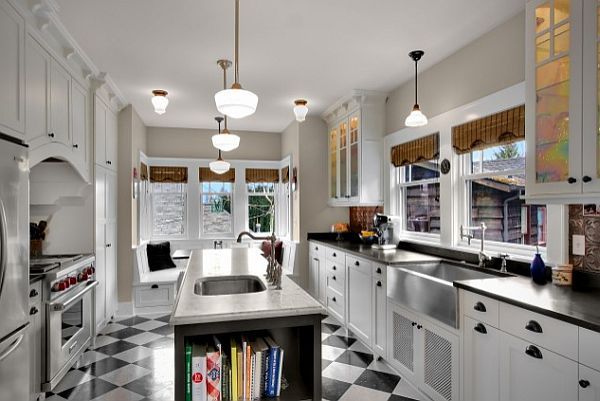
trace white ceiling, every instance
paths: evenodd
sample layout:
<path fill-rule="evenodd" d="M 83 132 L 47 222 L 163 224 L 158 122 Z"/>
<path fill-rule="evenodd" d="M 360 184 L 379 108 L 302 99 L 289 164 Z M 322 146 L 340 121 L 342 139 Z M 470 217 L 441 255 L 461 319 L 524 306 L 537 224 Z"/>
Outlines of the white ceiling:
<path fill-rule="evenodd" d="M 421 71 L 436 63 L 517 13 L 524 8 L 524 0 L 241 0 L 240 83 L 259 96 L 258 110 L 253 116 L 240 120 L 229 120 L 231 129 L 281 132 L 293 119 L 293 99 L 308 98 L 309 114 L 318 115 L 334 101 L 355 89 L 390 91 L 412 77 L 414 67 L 406 53 L 419 47 L 427 52 L 420 64 Z M 234 0 L 58 0 L 60 18 L 79 44 L 101 70 L 108 73 L 148 126 L 216 128 L 213 118 L 217 114 L 213 94 L 223 87 L 221 71 L 216 64 L 217 58 L 233 58 Z M 166 114 L 159 116 L 153 112 L 150 100 L 152 88 L 169 90 L 170 103 Z M 233 76 L 230 68 L 228 76 L 230 83 Z"/>

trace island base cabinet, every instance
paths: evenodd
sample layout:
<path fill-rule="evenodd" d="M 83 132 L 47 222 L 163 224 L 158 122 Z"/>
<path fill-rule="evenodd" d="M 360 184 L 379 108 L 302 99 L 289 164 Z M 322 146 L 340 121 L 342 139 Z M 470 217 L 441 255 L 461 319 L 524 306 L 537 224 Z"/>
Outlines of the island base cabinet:
<path fill-rule="evenodd" d="M 579 367 L 579 401 L 600 401 L 600 372 L 580 364 Z"/>
<path fill-rule="evenodd" d="M 465 316 L 464 321 L 464 336 L 463 338 L 465 346 L 463 349 L 463 397 L 464 401 L 499 401 L 499 364 L 500 332 L 496 329 L 486 324 L 479 322 Z"/>
<path fill-rule="evenodd" d="M 500 337 L 500 401 L 561 400 L 578 400 L 578 366 L 576 362 L 510 335 L 502 333 Z"/>

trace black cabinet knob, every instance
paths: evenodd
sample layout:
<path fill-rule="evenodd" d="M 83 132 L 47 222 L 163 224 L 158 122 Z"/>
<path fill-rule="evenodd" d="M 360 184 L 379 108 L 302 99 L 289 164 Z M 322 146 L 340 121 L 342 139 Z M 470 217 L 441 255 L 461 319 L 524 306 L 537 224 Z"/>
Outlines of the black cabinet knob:
<path fill-rule="evenodd" d="M 113 163 L 109 160 L 107 160 L 106 163 L 107 165 L 111 165 Z"/>
<path fill-rule="evenodd" d="M 335 252 L 331 255 L 334 257 L 337 257 L 337 254 Z"/>
<path fill-rule="evenodd" d="M 36 289 L 32 289 L 30 292 L 29 297 L 31 298 L 35 297 L 39 295 L 39 293 Z"/>
<path fill-rule="evenodd" d="M 54 138 L 55 136 L 56 135 L 52 132 L 47 135 L 51 138 Z"/>
<path fill-rule="evenodd" d="M 530 320 L 526 325 L 525 328 L 526 330 L 537 333 L 544 333 L 540 324 L 534 320 Z"/>
<path fill-rule="evenodd" d="M 332 279 L 335 280 L 336 280 L 336 276 L 332 276 Z"/>
<path fill-rule="evenodd" d="M 487 311 L 485 305 L 481 302 L 477 302 L 474 306 L 474 310 L 481 312 L 485 312 Z"/>
<path fill-rule="evenodd" d="M 72 144 L 73 148 L 78 149 L 78 144 L 73 144 L 73 146 Z"/>
<path fill-rule="evenodd" d="M 413 322 L 411 323 L 413 327 L 417 325 L 417 323 L 415 322 Z"/>
<path fill-rule="evenodd" d="M 158 284 L 153 284 L 151 287 L 151 289 L 158 289 L 159 288 Z"/>
<path fill-rule="evenodd" d="M 36 308 L 38 307 L 33 306 L 35 307 L 31 307 L 30 311 L 30 315 L 34 315 L 38 313 L 40 311 Z"/>
<path fill-rule="evenodd" d="M 315 251 L 318 251 L 319 249 L 317 245 L 315 248 Z"/>
<path fill-rule="evenodd" d="M 377 281 L 376 285 L 378 286 L 376 287 L 381 287 L 382 285 L 381 281 Z"/>
<path fill-rule="evenodd" d="M 479 323 L 474 327 L 474 330 L 482 334 L 487 334 L 487 330 L 485 326 L 483 324 Z"/>
<path fill-rule="evenodd" d="M 333 297 L 332 300 L 333 302 L 337 302 L 335 297 Z"/>
<path fill-rule="evenodd" d="M 377 275 L 378 274 L 381 274 L 382 272 L 381 268 L 379 266 L 376 270 Z"/>
<path fill-rule="evenodd" d="M 530 345 L 526 347 L 525 353 L 530 356 L 537 359 L 543 359 L 541 351 L 537 347 L 533 345 Z"/>
<path fill-rule="evenodd" d="M 420 330 L 420 329 L 424 326 L 418 324 L 416 327 L 418 327 L 416 328 Z"/>
<path fill-rule="evenodd" d="M 355 261 L 355 266 L 359 266 L 360 265 L 359 261 Z"/>
<path fill-rule="evenodd" d="M 579 380 L 579 383 L 580 387 L 585 388 L 589 387 L 590 383 L 588 380 L 582 379 L 583 380 Z"/>
<path fill-rule="evenodd" d="M 573 184 L 577 182 L 577 179 L 573 177 L 569 177 L 567 180 L 567 181 L 569 184 Z"/>
<path fill-rule="evenodd" d="M 332 266 L 332 270 L 335 270 L 333 271 L 337 270 L 337 267 L 336 266 Z"/>
<path fill-rule="evenodd" d="M 586 175 L 587 176 L 583 176 L 582 179 L 582 181 L 585 183 L 587 183 L 593 180 L 592 179 L 591 177 Z"/>

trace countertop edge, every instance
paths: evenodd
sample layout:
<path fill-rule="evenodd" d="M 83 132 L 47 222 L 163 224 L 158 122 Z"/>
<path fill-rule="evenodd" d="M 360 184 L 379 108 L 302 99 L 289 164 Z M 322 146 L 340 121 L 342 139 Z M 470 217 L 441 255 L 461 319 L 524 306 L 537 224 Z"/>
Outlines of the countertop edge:
<path fill-rule="evenodd" d="M 282 318 L 301 315 L 305 316 L 312 315 L 317 315 L 328 316 L 328 313 L 324 307 L 315 307 L 315 308 L 280 310 L 269 312 L 263 312 L 219 315 L 210 315 L 202 317 L 183 317 L 171 319 L 169 323 L 175 326 L 197 324 L 209 324 L 219 322 L 239 321 L 261 319 Z"/>

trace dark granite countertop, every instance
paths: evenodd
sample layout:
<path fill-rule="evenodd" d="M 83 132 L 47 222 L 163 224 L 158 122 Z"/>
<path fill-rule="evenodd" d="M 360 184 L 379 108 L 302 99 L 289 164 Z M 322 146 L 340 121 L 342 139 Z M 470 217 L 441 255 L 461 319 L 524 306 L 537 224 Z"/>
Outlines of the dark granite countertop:
<path fill-rule="evenodd" d="M 596 291 L 585 292 L 581 291 L 575 291 L 570 287 L 560 287 L 549 283 L 543 286 L 533 283 L 530 278 L 522 277 L 509 277 L 507 278 L 498 278 L 458 281 L 453 282 L 455 287 L 476 293 L 570 323 L 595 331 L 600 332 L 600 292 Z"/>

